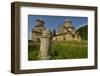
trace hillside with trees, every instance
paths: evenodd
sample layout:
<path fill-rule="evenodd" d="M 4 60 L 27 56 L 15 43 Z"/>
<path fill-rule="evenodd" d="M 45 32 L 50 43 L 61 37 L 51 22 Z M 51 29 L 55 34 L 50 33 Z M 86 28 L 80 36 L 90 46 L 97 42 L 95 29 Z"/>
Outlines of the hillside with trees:
<path fill-rule="evenodd" d="M 78 32 L 82 39 L 83 40 L 87 40 L 88 38 L 88 25 L 84 25 L 86 26 L 83 26 L 79 28 L 78 28 L 76 32 Z"/>

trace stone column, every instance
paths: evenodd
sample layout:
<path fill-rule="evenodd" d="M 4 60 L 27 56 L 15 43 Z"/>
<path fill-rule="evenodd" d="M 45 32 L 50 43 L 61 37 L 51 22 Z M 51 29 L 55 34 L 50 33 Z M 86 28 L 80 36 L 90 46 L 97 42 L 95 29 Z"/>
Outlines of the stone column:
<path fill-rule="evenodd" d="M 51 47 L 52 39 L 52 32 L 49 30 L 44 30 L 42 33 L 41 39 L 40 50 L 40 59 L 43 60 L 49 59 L 49 52 Z"/>

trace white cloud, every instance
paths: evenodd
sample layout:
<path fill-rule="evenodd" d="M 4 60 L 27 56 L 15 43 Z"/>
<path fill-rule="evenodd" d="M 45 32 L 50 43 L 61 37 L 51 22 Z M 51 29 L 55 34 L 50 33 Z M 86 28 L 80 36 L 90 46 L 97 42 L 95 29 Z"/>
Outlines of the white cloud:
<path fill-rule="evenodd" d="M 82 25 L 81 25 L 77 27 L 76 26 L 76 30 L 80 28 L 81 27 L 86 26 L 88 24 L 84 24 Z"/>

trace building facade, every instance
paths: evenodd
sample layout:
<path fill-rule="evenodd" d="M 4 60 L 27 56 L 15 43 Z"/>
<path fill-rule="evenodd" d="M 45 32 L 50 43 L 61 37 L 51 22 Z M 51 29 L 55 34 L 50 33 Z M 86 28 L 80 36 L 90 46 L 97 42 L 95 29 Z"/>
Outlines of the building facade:
<path fill-rule="evenodd" d="M 59 26 L 55 35 L 53 38 L 53 41 L 70 41 L 74 40 L 79 41 L 81 40 L 81 38 L 78 33 L 77 33 L 75 28 L 70 20 L 65 20 L 63 24 Z"/>
<path fill-rule="evenodd" d="M 45 24 L 43 20 L 39 19 L 36 20 L 36 25 L 35 26 L 32 30 L 32 41 L 34 41 L 39 42 L 43 31 L 43 30 L 47 29 L 44 27 L 44 23 Z"/>
<path fill-rule="evenodd" d="M 71 40 L 81 41 L 81 38 L 78 33 L 77 33 L 75 28 L 70 20 L 65 20 L 63 24 L 59 26 L 57 30 L 54 30 L 53 34 L 54 33 L 52 37 L 52 41 L 59 41 L 57 42 L 64 41 L 73 41 Z M 36 20 L 36 25 L 35 26 L 32 30 L 32 39 L 33 41 L 37 41 L 37 42 L 41 40 L 41 36 L 43 31 L 46 30 L 45 25 L 44 27 L 45 22 L 43 20 L 39 19 Z"/>

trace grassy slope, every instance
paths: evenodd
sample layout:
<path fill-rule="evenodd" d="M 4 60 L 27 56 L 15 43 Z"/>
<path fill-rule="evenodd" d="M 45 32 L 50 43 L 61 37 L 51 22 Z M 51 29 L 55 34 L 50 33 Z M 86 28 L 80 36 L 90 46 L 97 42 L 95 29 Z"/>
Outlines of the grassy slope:
<path fill-rule="evenodd" d="M 28 45 L 28 60 L 38 60 L 39 59 L 38 54 L 39 56 L 39 47 L 40 47 L 38 42 L 37 44 L 35 43 L 32 45 Z"/>
<path fill-rule="evenodd" d="M 83 41 L 85 42 L 66 42 L 58 43 L 54 43 L 52 46 L 51 52 L 51 56 L 52 58 L 50 59 L 71 59 L 82 58 L 86 58 L 87 56 L 87 45 L 86 47 L 87 43 L 88 42 Z"/>
<path fill-rule="evenodd" d="M 87 58 L 87 53 L 88 55 L 87 50 L 87 41 L 78 42 L 72 41 L 68 41 L 70 42 L 63 42 L 57 43 L 57 42 L 52 44 L 51 51 L 50 50 L 50 55 L 51 59 L 70 59 L 83 58 Z M 28 51 L 29 49 L 28 54 L 29 57 L 27 58 L 30 60 L 39 60 L 39 56 L 38 58 L 39 54 L 38 56 L 39 52 L 39 44 L 35 44 L 33 45 L 29 45 Z"/>

